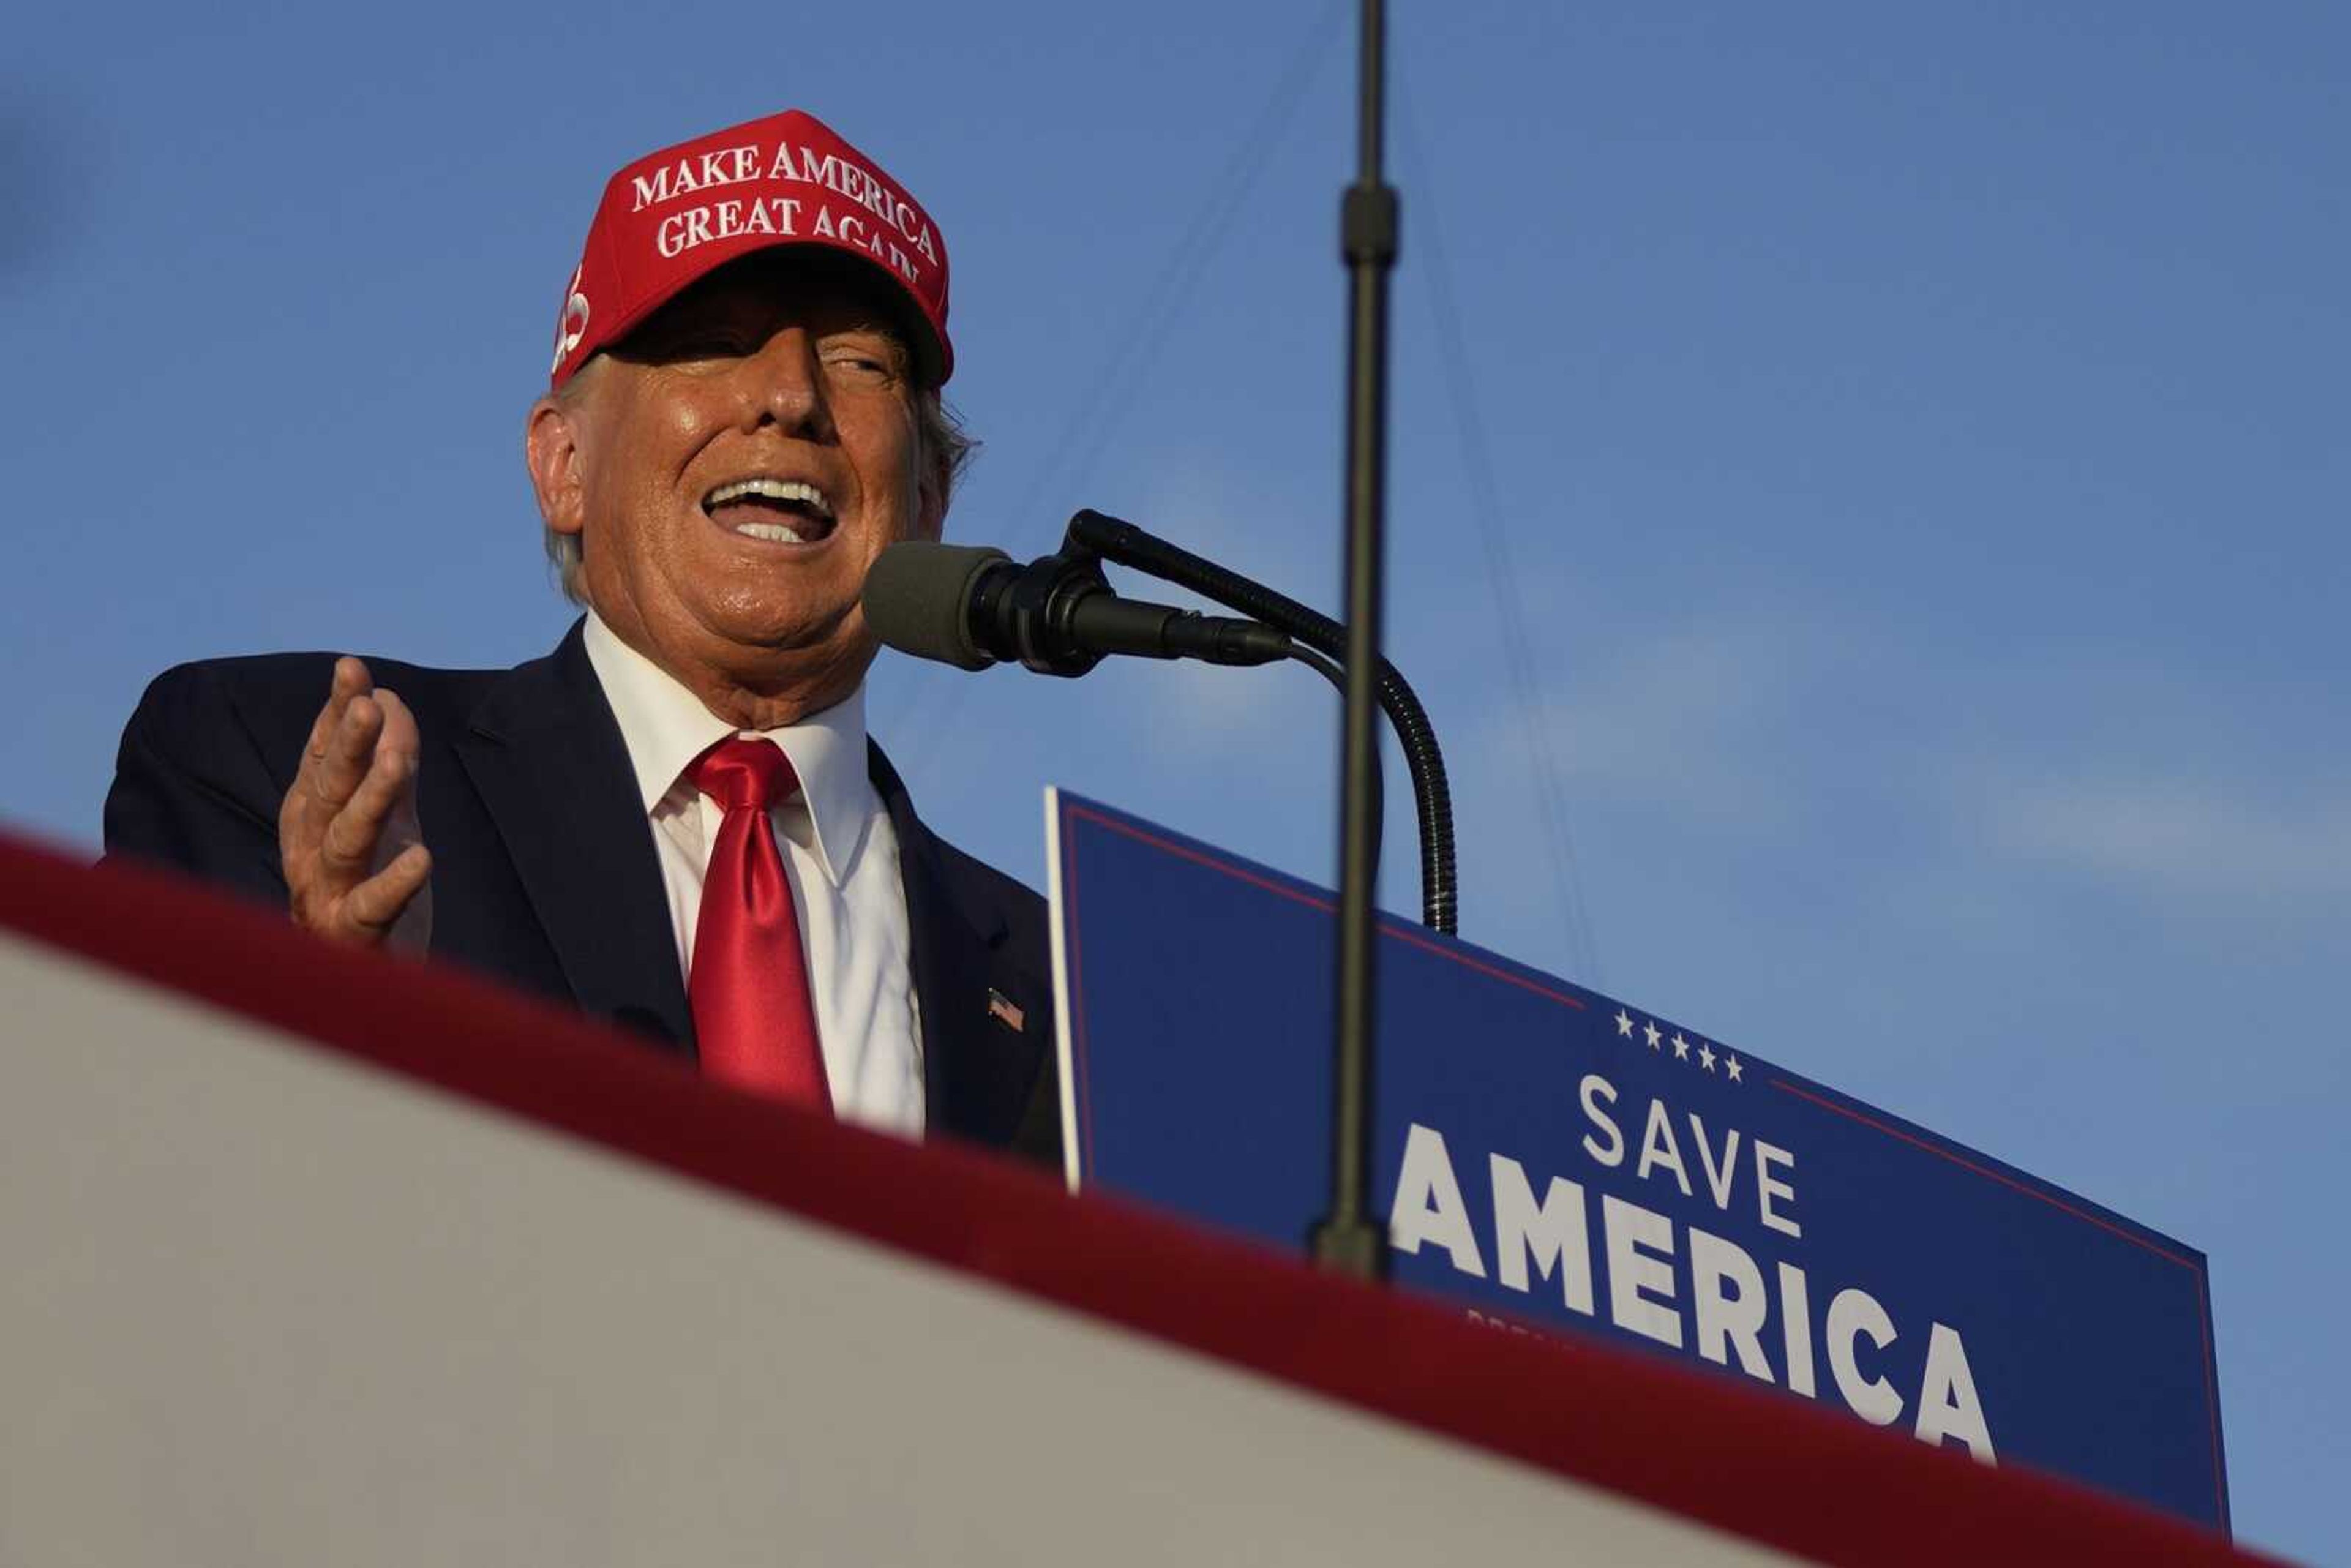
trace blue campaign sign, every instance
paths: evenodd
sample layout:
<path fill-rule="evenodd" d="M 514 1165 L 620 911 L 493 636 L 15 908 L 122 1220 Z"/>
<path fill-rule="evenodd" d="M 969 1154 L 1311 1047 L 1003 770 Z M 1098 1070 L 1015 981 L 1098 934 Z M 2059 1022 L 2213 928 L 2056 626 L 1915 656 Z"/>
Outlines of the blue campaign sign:
<path fill-rule="evenodd" d="M 2224 1530 L 2228 1507 L 2203 1255 L 2106 1209 L 1671 1019 L 1402 922 L 1382 923 L 1374 1202 L 1390 1225 L 1396 1282 L 1456 1299 L 1497 1324 L 1559 1327 L 1720 1368 L 1980 1458 L 2053 1471 Z M 1327 1203 L 1334 907 L 1331 894 L 1099 805 L 1058 791 L 1048 795 L 1066 1128 L 1072 1176 L 1295 1251 Z"/>

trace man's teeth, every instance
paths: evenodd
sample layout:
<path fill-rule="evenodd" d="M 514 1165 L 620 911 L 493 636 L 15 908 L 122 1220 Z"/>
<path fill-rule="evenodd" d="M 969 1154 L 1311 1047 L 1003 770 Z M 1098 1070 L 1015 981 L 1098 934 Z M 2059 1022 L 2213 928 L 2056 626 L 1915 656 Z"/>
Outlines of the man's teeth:
<path fill-rule="evenodd" d="M 727 502 L 749 497 L 779 502 L 799 502 L 811 507 L 820 515 L 828 518 L 833 516 L 829 502 L 819 489 L 806 482 L 761 477 L 732 483 L 715 489 L 705 501 L 705 507 L 714 508 Z M 753 531 L 747 526 L 743 531 Z"/>
<path fill-rule="evenodd" d="M 733 531 L 742 535 L 771 542 L 796 543 L 807 542 L 799 532 L 786 525 L 760 523 L 745 523 L 737 525 Z"/>

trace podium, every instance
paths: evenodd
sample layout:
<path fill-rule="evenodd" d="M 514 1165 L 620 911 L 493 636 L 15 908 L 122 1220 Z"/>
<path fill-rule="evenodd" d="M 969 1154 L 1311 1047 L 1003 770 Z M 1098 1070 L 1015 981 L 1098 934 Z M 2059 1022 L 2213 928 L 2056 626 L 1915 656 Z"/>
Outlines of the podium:
<path fill-rule="evenodd" d="M 1980 1464 L 1731 1382 L 1610 1348 L 1487 1327 L 1440 1303 L 1317 1275 L 1296 1260 L 954 1145 L 916 1146 L 726 1091 L 601 1028 L 441 967 L 326 946 L 273 917 L 155 873 L 80 866 L 19 841 L 0 845 L 0 1564 L 862 1562 L 979 1564 L 1572 1561 L 1687 1563 L 2254 1561 L 2215 1536 L 2048 1478 Z"/>

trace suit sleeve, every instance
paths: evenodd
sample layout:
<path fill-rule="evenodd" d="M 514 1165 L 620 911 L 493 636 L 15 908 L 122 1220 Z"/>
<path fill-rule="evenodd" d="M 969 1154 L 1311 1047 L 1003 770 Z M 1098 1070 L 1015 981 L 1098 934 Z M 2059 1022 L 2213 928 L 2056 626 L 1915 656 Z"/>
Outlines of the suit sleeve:
<path fill-rule="evenodd" d="M 276 821 L 286 785 L 275 777 L 217 669 L 198 664 L 168 670 L 150 685 L 126 727 L 102 820 L 106 854 L 169 866 L 284 911 L 288 894 L 281 870 Z"/>

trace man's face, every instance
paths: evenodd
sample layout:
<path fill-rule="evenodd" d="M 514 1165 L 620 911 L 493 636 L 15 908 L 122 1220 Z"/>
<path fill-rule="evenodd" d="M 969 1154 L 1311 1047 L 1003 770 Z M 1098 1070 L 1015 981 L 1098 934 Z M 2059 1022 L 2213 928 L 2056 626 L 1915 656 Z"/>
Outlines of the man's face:
<path fill-rule="evenodd" d="M 550 527 L 581 534 L 584 593 L 612 630 L 708 699 L 713 680 L 810 712 L 846 696 L 873 656 L 857 601 L 869 566 L 886 545 L 939 535 L 941 501 L 924 487 L 911 359 L 889 319 L 885 284 L 859 264 L 818 256 L 759 256 L 716 271 L 670 302 L 587 370 L 578 396 L 541 403 L 531 426 L 531 467 Z"/>

